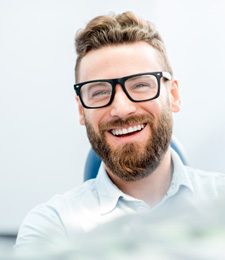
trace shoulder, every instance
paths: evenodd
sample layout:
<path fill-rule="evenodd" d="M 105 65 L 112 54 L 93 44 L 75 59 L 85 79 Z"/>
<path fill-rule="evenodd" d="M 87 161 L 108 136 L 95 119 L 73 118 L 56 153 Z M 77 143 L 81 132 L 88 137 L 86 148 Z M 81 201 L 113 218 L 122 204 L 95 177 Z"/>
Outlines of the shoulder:
<path fill-rule="evenodd" d="M 62 194 L 58 194 L 54 196 L 46 202 L 38 205 L 29 212 L 25 218 L 19 230 L 16 244 L 16 248 L 25 248 L 28 244 L 32 246 L 42 244 L 51 246 L 55 242 L 53 238 L 54 237 L 68 238 L 69 232 L 72 225 L 74 231 L 82 232 L 82 225 L 80 225 L 81 220 L 84 213 L 82 212 L 88 211 L 90 205 L 97 207 L 98 201 L 95 186 L 95 179 L 86 182 L 76 188 L 70 190 Z"/>
<path fill-rule="evenodd" d="M 224 196 L 225 194 L 225 173 L 215 172 L 206 171 L 198 169 L 190 168 L 192 167 L 185 166 L 187 174 L 188 177 L 192 185 L 193 189 L 195 192 L 204 193 L 208 195 L 209 196 Z"/>
<path fill-rule="evenodd" d="M 49 213 L 51 215 L 59 215 L 63 214 L 64 211 L 67 211 L 74 207 L 79 207 L 79 206 L 84 204 L 86 202 L 84 201 L 96 200 L 97 194 L 96 188 L 95 185 L 95 179 L 94 179 L 87 181 L 80 185 L 64 193 L 55 195 L 47 201 L 38 205 L 30 211 L 28 215 L 37 212 L 41 211 L 39 212 L 45 211 Z"/>
<path fill-rule="evenodd" d="M 209 180 L 221 180 L 225 181 L 225 173 L 217 172 L 207 171 L 195 168 L 189 167 L 190 166 L 185 166 L 186 169 L 188 174 L 194 179 Z"/>
<path fill-rule="evenodd" d="M 50 205 L 57 208 L 63 208 L 61 207 L 71 206 L 71 202 L 73 204 L 75 203 L 78 207 L 79 205 L 79 203 L 83 203 L 86 200 L 92 199 L 96 198 L 97 194 L 95 179 L 91 179 L 76 187 L 62 194 L 58 194 L 52 197 L 46 204 L 46 205 Z"/>
<path fill-rule="evenodd" d="M 97 191 L 95 185 L 95 179 L 94 179 L 87 181 L 77 187 L 74 188 L 62 194 L 58 194 L 54 195 L 51 199 L 46 202 L 39 205 L 32 209 L 28 215 L 28 216 L 33 214 L 37 212 L 45 212 L 45 216 L 54 217 L 60 218 L 63 223 L 64 218 L 69 216 L 71 212 L 75 211 L 79 211 L 81 207 L 90 206 L 90 204 L 98 201 L 97 198 Z"/>

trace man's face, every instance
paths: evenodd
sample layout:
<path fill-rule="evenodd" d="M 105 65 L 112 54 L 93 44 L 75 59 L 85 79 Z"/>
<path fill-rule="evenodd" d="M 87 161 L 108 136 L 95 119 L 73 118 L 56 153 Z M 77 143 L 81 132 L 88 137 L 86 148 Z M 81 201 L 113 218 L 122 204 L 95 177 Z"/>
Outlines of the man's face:
<path fill-rule="evenodd" d="M 107 107 L 96 109 L 87 109 L 83 108 L 79 100 L 78 103 L 81 124 L 86 126 L 89 139 L 93 147 L 103 160 L 110 175 L 114 175 L 126 181 L 134 181 L 142 178 L 153 172 L 157 167 L 168 148 L 172 132 L 172 112 L 179 112 L 179 96 L 176 80 L 166 82 L 161 78 L 161 87 L 160 96 L 156 99 L 150 101 L 137 103 L 130 101 L 122 89 L 120 85 L 116 85 L 116 93 L 112 104 Z M 134 74 L 145 72 L 149 72 L 164 71 L 160 56 L 156 50 L 145 42 L 139 42 L 135 43 L 106 47 L 89 52 L 81 61 L 79 71 L 79 82 L 100 79 L 105 79 L 118 78 Z"/>

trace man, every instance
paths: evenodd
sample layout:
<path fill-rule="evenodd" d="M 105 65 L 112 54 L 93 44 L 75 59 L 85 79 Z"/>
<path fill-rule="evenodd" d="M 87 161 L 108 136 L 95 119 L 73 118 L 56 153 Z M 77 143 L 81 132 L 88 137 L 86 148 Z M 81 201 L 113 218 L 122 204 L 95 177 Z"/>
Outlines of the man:
<path fill-rule="evenodd" d="M 178 83 L 173 77 L 173 73 L 167 57 L 164 44 L 159 34 L 151 23 L 141 19 L 129 11 L 123 14 L 97 17 L 90 21 L 84 29 L 78 32 L 76 39 L 77 60 L 75 69 L 76 79 L 75 87 L 80 118 L 80 123 L 86 127 L 88 137 L 92 146 L 102 159 L 102 164 L 96 179 L 85 182 L 81 186 L 62 195 L 55 196 L 48 202 L 35 208 L 29 213 L 21 227 L 17 240 L 17 248 L 26 248 L 37 244 L 54 245 L 54 238 L 68 237 L 88 231 L 101 224 L 126 214 L 151 210 L 166 206 L 170 207 L 178 201 L 182 201 L 182 205 L 190 206 L 196 209 L 201 202 L 216 199 L 220 194 L 225 183 L 225 178 L 222 174 L 208 173 L 190 168 L 183 165 L 178 156 L 169 146 L 171 139 L 173 123 L 172 113 L 180 111 L 180 101 Z"/>

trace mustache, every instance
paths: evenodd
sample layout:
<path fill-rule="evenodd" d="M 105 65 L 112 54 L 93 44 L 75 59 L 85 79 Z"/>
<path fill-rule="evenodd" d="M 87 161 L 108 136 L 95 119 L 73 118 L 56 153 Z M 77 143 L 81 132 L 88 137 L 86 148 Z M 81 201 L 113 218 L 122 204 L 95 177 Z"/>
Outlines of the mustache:
<path fill-rule="evenodd" d="M 111 129 L 116 128 L 120 127 L 119 128 L 131 126 L 138 124 L 150 124 L 150 126 L 153 125 L 154 120 L 154 116 L 151 114 L 146 115 L 132 116 L 131 117 L 124 119 L 119 118 L 117 119 L 112 120 L 108 122 L 102 122 L 99 126 L 100 132 L 108 131 Z"/>

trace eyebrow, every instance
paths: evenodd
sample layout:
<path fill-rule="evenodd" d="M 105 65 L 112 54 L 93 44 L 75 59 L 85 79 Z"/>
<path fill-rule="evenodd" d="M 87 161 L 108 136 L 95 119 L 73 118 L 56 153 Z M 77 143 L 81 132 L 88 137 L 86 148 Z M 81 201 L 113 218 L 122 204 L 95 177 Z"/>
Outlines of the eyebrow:
<path fill-rule="evenodd" d="M 149 76 L 149 74 L 145 75 L 140 75 L 134 76 L 130 75 L 132 76 L 126 80 L 130 80 L 129 81 L 131 80 L 135 80 L 139 78 L 143 78 Z"/>
<path fill-rule="evenodd" d="M 104 81 L 96 81 L 92 82 L 88 82 L 84 84 L 90 87 L 101 86 L 105 86 L 106 83 L 110 84 L 108 83 L 110 82 Z"/>

